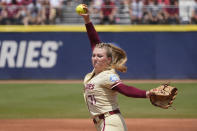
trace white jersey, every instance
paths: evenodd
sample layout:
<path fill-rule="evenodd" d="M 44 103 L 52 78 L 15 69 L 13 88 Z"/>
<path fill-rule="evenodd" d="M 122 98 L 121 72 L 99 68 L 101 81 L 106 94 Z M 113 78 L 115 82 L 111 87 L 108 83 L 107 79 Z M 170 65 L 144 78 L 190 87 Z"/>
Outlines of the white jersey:
<path fill-rule="evenodd" d="M 113 68 L 108 70 L 106 70 L 96 75 L 94 75 L 94 71 L 86 75 L 84 81 L 85 88 L 84 89 L 84 97 L 90 113 L 92 117 L 96 116 L 97 115 L 102 114 L 106 112 L 114 110 L 119 108 L 118 106 L 117 97 L 117 93 L 114 89 L 113 91 L 112 88 L 119 84 L 120 79 L 118 75 Z"/>

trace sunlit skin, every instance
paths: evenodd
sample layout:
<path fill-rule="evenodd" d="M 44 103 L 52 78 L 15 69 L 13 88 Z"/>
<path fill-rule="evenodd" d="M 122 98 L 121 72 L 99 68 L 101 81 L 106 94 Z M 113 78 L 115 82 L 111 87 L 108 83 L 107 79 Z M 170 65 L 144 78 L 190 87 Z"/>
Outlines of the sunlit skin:
<path fill-rule="evenodd" d="M 110 65 L 111 61 L 111 57 L 107 57 L 106 50 L 107 49 L 101 48 L 96 48 L 93 50 L 92 59 L 92 64 L 95 70 L 95 74 L 97 74 L 103 71 L 104 70 Z"/>

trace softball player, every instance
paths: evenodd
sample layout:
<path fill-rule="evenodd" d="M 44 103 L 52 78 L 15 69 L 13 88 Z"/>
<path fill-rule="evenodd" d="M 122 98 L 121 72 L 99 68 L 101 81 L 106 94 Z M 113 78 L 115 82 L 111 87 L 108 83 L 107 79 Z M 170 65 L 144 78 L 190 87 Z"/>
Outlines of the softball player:
<path fill-rule="evenodd" d="M 118 92 L 125 95 L 130 97 L 143 98 L 149 97 L 150 94 L 149 91 L 141 90 L 137 88 L 123 84 L 120 80 L 119 76 L 116 72 L 116 70 L 122 72 L 126 72 L 126 67 L 124 64 L 126 63 L 127 59 L 126 53 L 122 49 L 111 44 L 102 43 L 99 38 L 97 33 L 89 17 L 88 9 L 86 5 L 83 6 L 87 10 L 87 14 L 80 14 L 84 17 L 85 25 L 87 30 L 88 38 L 89 38 L 92 50 L 92 64 L 94 68 L 93 71 L 87 74 L 84 79 L 84 98 L 96 128 L 99 131 L 127 131 L 127 128 L 123 118 L 120 112 L 117 100 L 117 96 Z"/>

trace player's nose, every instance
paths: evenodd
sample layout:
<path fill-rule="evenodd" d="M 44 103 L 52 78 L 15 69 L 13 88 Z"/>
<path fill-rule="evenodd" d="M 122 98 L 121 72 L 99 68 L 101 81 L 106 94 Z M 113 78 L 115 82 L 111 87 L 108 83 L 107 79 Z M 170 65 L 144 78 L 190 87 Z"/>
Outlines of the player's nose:
<path fill-rule="evenodd" d="M 98 59 L 98 57 L 96 55 L 93 59 L 97 61 Z"/>
<path fill-rule="evenodd" d="M 96 57 L 93 57 L 92 60 L 93 63 L 96 63 L 98 61 Z"/>

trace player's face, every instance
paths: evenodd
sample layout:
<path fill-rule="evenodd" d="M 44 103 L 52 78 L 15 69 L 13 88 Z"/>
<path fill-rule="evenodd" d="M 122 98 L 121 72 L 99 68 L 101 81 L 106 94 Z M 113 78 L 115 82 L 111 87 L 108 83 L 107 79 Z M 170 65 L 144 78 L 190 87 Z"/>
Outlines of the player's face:
<path fill-rule="evenodd" d="M 95 48 L 93 51 L 92 58 L 92 62 L 94 69 L 95 67 L 95 72 L 99 73 L 99 72 L 103 71 L 106 67 L 108 67 L 111 61 L 111 58 L 107 57 L 106 49 L 104 48 Z"/>

